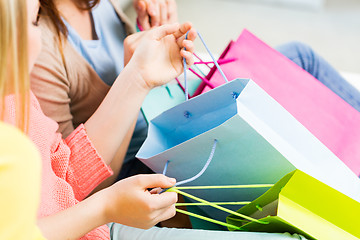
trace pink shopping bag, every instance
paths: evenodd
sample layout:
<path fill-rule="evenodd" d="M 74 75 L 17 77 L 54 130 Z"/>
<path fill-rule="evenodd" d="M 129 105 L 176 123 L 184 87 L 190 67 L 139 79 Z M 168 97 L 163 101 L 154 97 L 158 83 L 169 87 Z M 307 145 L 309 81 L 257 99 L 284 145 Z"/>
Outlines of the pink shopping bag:
<path fill-rule="evenodd" d="M 316 137 L 350 168 L 355 174 L 360 175 L 360 113 L 311 75 L 287 58 L 263 42 L 245 29 L 236 41 L 230 43 L 219 59 L 237 59 L 221 66 L 228 79 L 243 78 L 250 78 L 263 89 L 279 103 Z M 218 86 L 225 82 L 215 66 L 206 77 L 213 85 Z M 211 89 L 204 83 L 199 86 L 196 92 L 198 94 L 208 91 Z"/>

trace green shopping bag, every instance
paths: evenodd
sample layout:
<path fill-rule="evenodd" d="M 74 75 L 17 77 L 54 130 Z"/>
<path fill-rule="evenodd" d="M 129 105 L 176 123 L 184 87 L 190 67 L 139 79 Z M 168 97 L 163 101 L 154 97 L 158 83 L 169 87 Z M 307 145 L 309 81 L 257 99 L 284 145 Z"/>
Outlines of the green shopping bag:
<path fill-rule="evenodd" d="M 239 209 L 237 213 L 252 217 L 266 223 L 265 225 L 255 221 L 249 221 L 233 214 L 227 217 L 227 223 L 240 227 L 240 230 L 262 232 L 283 232 L 298 233 L 310 239 L 339 240 L 360 239 L 360 228 L 358 222 L 358 218 L 360 215 L 360 203 L 335 190 L 323 183 L 299 170 L 295 170 L 287 175 L 261 196 L 247 205 Z M 236 229 L 229 227 L 229 231 Z"/>
<path fill-rule="evenodd" d="M 284 177 L 258 198 L 251 202 L 209 202 L 183 191 L 198 189 L 198 190 L 226 188 L 235 190 L 241 188 L 245 189 L 252 188 L 266 187 L 272 185 L 239 185 L 217 186 L 206 186 L 174 187 L 167 190 L 181 194 L 198 202 L 196 203 L 177 203 L 176 206 L 188 206 L 188 211 L 177 209 L 178 212 L 222 226 L 226 227 L 231 231 L 237 230 L 242 231 L 258 232 L 281 233 L 287 232 L 292 234 L 296 233 L 302 235 L 308 239 L 332 240 L 351 240 L 360 239 L 360 229 L 358 226 L 358 217 L 360 214 L 360 203 L 343 194 L 303 172 L 299 170 L 295 170 Z M 189 211 L 189 206 L 195 206 L 198 205 L 212 207 L 232 214 L 226 218 L 226 223 L 211 218 L 207 216 L 200 215 L 196 212 Z M 225 207 L 227 205 L 245 205 L 235 212 Z"/>

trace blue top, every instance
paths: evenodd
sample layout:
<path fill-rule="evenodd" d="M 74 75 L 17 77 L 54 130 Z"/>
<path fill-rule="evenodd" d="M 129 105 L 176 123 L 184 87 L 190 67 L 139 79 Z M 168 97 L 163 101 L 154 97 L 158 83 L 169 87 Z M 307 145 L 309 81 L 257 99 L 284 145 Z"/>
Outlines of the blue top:
<path fill-rule="evenodd" d="M 63 19 L 68 31 L 68 40 L 76 50 L 79 53 L 85 58 L 104 82 L 110 86 L 112 85 L 117 77 L 124 67 L 124 48 L 123 43 L 126 36 L 126 33 L 124 25 L 109 0 L 101 0 L 98 6 L 97 6 L 91 11 L 94 24 L 95 37 L 96 35 L 98 40 L 83 40 L 75 30 Z M 128 177 L 130 169 L 135 173 L 139 172 L 140 170 L 137 165 L 125 164 L 131 160 L 135 159 L 135 155 L 145 139 L 147 134 L 147 124 L 141 112 L 138 117 L 135 129 L 124 160 L 123 172 L 121 177 Z"/>
<path fill-rule="evenodd" d="M 126 36 L 125 28 L 123 24 L 109 0 L 102 0 L 92 11 L 92 15 L 94 26 L 95 36 L 97 36 L 97 40 L 83 40 L 75 30 L 64 19 L 64 22 L 68 30 L 68 40 L 73 46 L 89 63 L 105 83 L 111 86 L 121 71 L 124 67 L 124 49 L 123 42 Z"/>

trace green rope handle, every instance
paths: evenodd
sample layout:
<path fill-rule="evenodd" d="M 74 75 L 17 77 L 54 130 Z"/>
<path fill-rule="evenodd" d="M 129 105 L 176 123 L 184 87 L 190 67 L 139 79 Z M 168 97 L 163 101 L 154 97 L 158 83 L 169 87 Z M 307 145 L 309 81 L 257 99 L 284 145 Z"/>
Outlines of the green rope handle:
<path fill-rule="evenodd" d="M 193 213 L 179 209 L 176 209 L 176 211 L 187 215 L 201 219 L 207 221 L 220 225 L 227 227 L 233 228 L 237 230 L 241 230 L 241 228 L 237 226 L 223 222 L 206 217 Z"/>
<path fill-rule="evenodd" d="M 173 187 L 167 190 L 167 191 L 171 192 L 175 192 L 182 195 L 193 199 L 206 205 L 208 205 L 223 211 L 240 217 L 246 219 L 250 221 L 256 222 L 262 224 L 269 224 L 269 222 L 262 221 L 245 215 L 239 213 L 223 207 L 219 206 L 215 204 L 202 199 L 194 196 L 190 194 L 184 192 L 178 189 L 178 187 Z M 217 220 L 211 219 L 215 221 Z M 212 220 L 211 222 L 213 222 Z"/>
<path fill-rule="evenodd" d="M 218 205 L 246 205 L 252 203 L 249 201 L 243 201 L 241 202 L 212 202 L 213 204 Z M 208 206 L 207 204 L 203 203 L 177 203 L 174 205 L 179 206 Z"/>
<path fill-rule="evenodd" d="M 202 190 L 207 189 L 227 189 L 238 188 L 236 189 L 245 188 L 269 188 L 274 186 L 274 184 L 251 184 L 247 185 L 233 185 L 215 186 L 194 186 L 176 187 L 176 188 L 180 190 L 194 190 L 198 189 Z"/>

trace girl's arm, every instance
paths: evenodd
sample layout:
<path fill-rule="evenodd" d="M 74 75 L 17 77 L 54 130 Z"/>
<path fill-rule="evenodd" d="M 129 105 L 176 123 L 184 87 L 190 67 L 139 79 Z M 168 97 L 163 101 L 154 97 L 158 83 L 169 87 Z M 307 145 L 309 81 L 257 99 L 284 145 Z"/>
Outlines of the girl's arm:
<path fill-rule="evenodd" d="M 167 188 L 173 186 L 176 181 L 163 175 L 157 174 L 151 175 L 139 175 L 125 179 L 116 183 L 112 186 L 97 193 L 72 207 L 47 217 L 42 218 L 38 220 L 38 224 L 44 236 L 49 240 L 78 239 L 100 226 L 110 222 L 115 222 L 130 226 L 146 229 L 151 227 L 161 221 L 172 217 L 175 213 L 175 204 L 178 196 L 174 193 L 166 192 L 162 194 L 152 194 L 146 189 L 156 187 Z"/>
<path fill-rule="evenodd" d="M 107 164 L 109 164 L 123 139 L 137 117 L 143 101 L 149 91 L 154 87 L 165 84 L 181 74 L 183 70 L 182 58 L 185 57 L 189 64 L 192 64 L 193 39 L 195 39 L 196 35 L 193 30 L 189 37 L 190 40 L 184 40 L 186 32 L 190 30 L 191 26 L 188 22 L 179 26 L 178 24 L 166 25 L 148 31 L 142 38 L 130 60 L 117 79 L 99 107 L 89 120 L 85 124 L 88 135 L 97 150 Z M 183 47 L 186 47 L 187 51 L 184 51 Z"/>
<path fill-rule="evenodd" d="M 164 84 L 177 76 L 183 71 L 182 58 L 186 59 L 189 65 L 193 63 L 192 53 L 180 49 L 186 47 L 189 51 L 193 50 L 192 41 L 184 40 L 184 34 L 191 29 L 190 24 L 161 26 L 160 28 L 149 31 L 139 44 L 129 62 L 120 75 L 96 112 L 85 124 L 89 138 L 99 153 L 106 162 L 110 162 L 137 115 L 143 100 L 151 88 Z M 151 174 L 153 175 L 140 175 L 122 180 L 107 188 L 93 195 L 74 206 L 51 216 L 40 219 L 39 225 L 47 239 L 77 239 L 93 229 L 109 222 L 115 222 L 130 226 L 141 228 L 149 228 L 157 223 L 175 215 L 175 204 L 178 196 L 174 193 L 153 194 L 147 190 L 154 187 L 166 188 L 173 186 L 176 181 L 161 175 Z"/>

